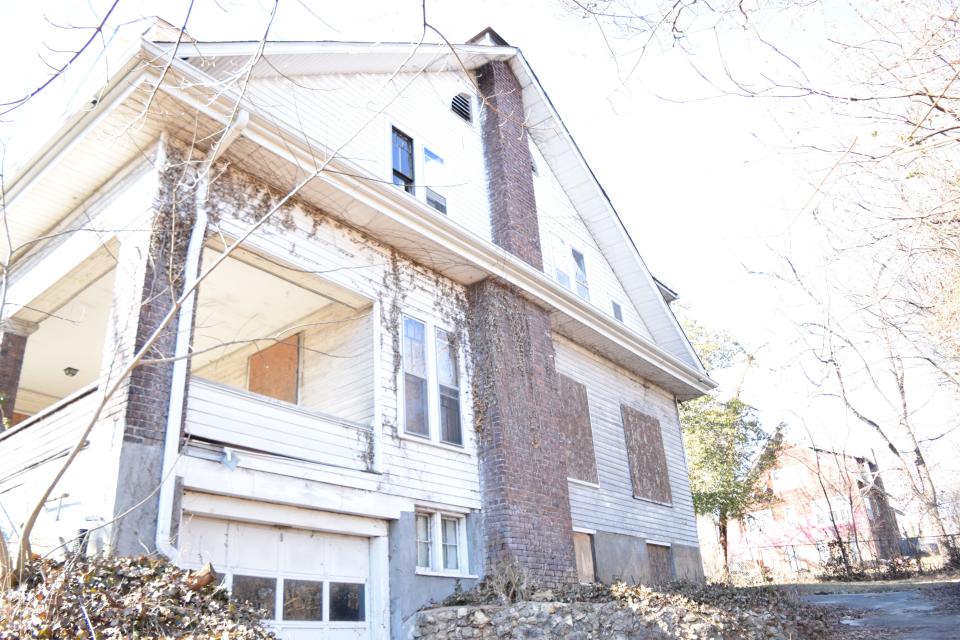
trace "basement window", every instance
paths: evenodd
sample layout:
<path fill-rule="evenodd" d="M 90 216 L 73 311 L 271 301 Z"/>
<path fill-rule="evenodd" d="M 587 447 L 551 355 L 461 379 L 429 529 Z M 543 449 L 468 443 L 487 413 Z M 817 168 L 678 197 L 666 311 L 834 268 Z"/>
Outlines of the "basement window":
<path fill-rule="evenodd" d="M 418 572 L 451 575 L 464 575 L 468 565 L 466 535 L 466 520 L 463 515 L 446 513 L 435 511 L 417 511 L 415 519 L 416 525 L 417 567 Z"/>

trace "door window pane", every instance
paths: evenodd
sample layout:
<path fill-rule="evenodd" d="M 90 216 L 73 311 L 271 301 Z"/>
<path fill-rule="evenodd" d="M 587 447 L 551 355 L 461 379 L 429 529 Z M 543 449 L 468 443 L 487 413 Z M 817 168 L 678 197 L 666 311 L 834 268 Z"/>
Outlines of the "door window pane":
<path fill-rule="evenodd" d="M 417 559 L 417 566 L 423 568 L 431 569 L 431 517 L 426 514 L 416 514 L 416 521 Z"/>
<path fill-rule="evenodd" d="M 329 622 L 357 622 L 365 620 L 365 585 L 361 583 L 346 583 L 330 582 L 329 587 Z"/>
<path fill-rule="evenodd" d="M 234 575 L 232 581 L 232 597 L 239 602 L 248 602 L 266 613 L 265 619 L 275 619 L 276 587 L 276 579 L 266 577 Z"/>
<path fill-rule="evenodd" d="M 459 539 L 458 528 L 459 523 L 457 519 L 451 518 L 442 518 L 443 568 L 451 570 L 459 569 L 459 564 L 458 543 Z"/>
<path fill-rule="evenodd" d="M 283 585 L 284 594 L 283 607 L 283 620 L 303 621 L 312 620 L 320 621 L 323 617 L 322 607 L 323 583 L 314 581 L 303 580 L 285 579 Z"/>

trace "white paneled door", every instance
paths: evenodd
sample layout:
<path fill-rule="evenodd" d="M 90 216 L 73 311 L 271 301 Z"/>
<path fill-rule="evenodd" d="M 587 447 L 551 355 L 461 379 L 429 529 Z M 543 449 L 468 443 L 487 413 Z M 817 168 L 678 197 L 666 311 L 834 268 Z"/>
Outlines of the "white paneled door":
<path fill-rule="evenodd" d="M 285 640 L 357 640 L 370 638 L 370 538 L 238 522 L 185 514 L 181 529 L 181 565 L 198 568 L 208 561 L 224 578 L 234 597 L 250 601 L 266 612 L 265 621 Z"/>

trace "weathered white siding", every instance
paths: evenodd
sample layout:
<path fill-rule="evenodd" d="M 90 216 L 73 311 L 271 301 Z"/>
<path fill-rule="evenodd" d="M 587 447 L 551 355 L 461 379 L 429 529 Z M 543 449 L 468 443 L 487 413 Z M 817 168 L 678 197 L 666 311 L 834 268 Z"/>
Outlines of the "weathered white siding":
<path fill-rule="evenodd" d="M 622 285 L 581 216 L 574 207 L 535 144 L 531 143 L 531 151 L 537 168 L 534 183 L 544 261 L 544 271 L 550 278 L 555 278 L 555 269 L 559 261 L 573 282 L 574 275 L 571 269 L 570 247 L 579 250 L 585 257 L 589 289 L 590 303 L 612 317 L 612 302 L 617 302 L 621 306 L 624 324 L 650 339 L 650 333 L 639 313 L 630 300 Z M 567 247 L 562 256 L 558 254 L 555 238 L 563 239 Z"/>
<path fill-rule="evenodd" d="M 245 95 L 264 116 L 283 121 L 346 158 L 379 179 L 392 181 L 391 146 L 391 127 L 396 127 L 414 139 L 417 156 L 416 185 L 423 185 L 422 144 L 445 159 L 443 183 L 430 186 L 447 199 L 448 217 L 481 238 L 490 239 L 491 235 L 482 141 L 476 112 L 473 123 L 468 123 L 450 111 L 451 98 L 462 92 L 474 96 L 472 86 L 461 72 L 425 72 L 424 73 L 327 75 L 263 78 L 252 80 Z M 418 188 L 418 197 L 423 200 L 423 192 Z"/>
<path fill-rule="evenodd" d="M 380 313 L 370 319 L 379 324 L 377 388 L 382 419 L 382 435 L 379 453 L 382 463 L 379 491 L 415 500 L 469 508 L 480 508 L 477 459 L 471 426 L 472 418 L 467 379 L 463 381 L 462 415 L 465 444 L 462 449 L 432 444 L 399 434 L 394 337 L 399 329 L 400 318 L 396 311 L 434 322 L 437 326 L 451 330 L 459 329 L 451 324 L 461 313 L 456 300 L 464 295 L 463 287 L 404 259 L 377 242 L 327 218 L 315 225 L 311 216 L 294 207 L 290 218 L 293 228 L 276 225 L 265 225 L 246 242 L 245 247 L 298 269 L 321 274 L 329 281 L 367 297 L 379 305 Z M 246 224 L 225 214 L 219 225 L 227 235 L 236 235 Z M 374 346 L 374 333 L 371 329 L 368 344 Z"/>
<path fill-rule="evenodd" d="M 194 378 L 190 384 L 186 422 L 186 432 L 192 436 L 316 463 L 367 471 L 372 459 L 372 428 L 368 425 L 361 425 L 264 397 L 258 396 L 200 379 Z"/>
<path fill-rule="evenodd" d="M 60 406 L 51 408 L 42 416 L 37 416 L 0 436 L 0 531 L 9 542 L 18 540 L 19 530 L 27 515 L 64 462 L 69 451 L 77 442 L 100 398 L 94 389 L 73 400 L 67 400 Z M 112 480 L 108 471 L 114 467 L 107 459 L 111 434 L 105 423 L 101 422 L 86 441 L 84 447 L 52 494 L 41 513 L 31 538 L 34 551 L 46 553 L 74 537 L 79 529 L 89 529 L 101 522 L 95 516 L 112 493 L 108 486 Z"/>
<path fill-rule="evenodd" d="M 597 465 L 599 488 L 573 482 L 569 484 L 572 516 L 574 526 L 684 544 L 697 544 L 697 533 L 676 406 L 672 396 L 661 389 L 634 377 L 618 367 L 563 338 L 556 337 L 555 341 L 558 371 L 586 385 Z M 661 427 L 672 493 L 672 505 L 666 506 L 634 498 L 627 456 L 620 408 L 621 404 L 629 405 L 658 419 Z"/>

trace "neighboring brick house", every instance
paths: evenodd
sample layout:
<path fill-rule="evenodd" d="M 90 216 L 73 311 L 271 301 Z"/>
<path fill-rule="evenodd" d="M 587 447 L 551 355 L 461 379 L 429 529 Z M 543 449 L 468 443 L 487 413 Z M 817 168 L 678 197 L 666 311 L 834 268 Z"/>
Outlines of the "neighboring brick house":
<path fill-rule="evenodd" d="M 752 512 L 742 519 L 731 523 L 729 529 L 728 557 L 731 572 L 758 576 L 766 574 L 778 578 L 797 578 L 819 574 L 831 557 L 840 558 L 840 542 L 851 563 L 870 562 L 898 555 L 900 538 L 895 511 L 891 506 L 876 464 L 866 458 L 788 443 L 782 450 L 774 467 L 761 477 L 761 483 L 775 496 L 770 506 Z M 713 524 L 702 518 L 699 523 L 707 573 L 717 573 L 722 565 Z"/>
<path fill-rule="evenodd" d="M 619 219 L 522 55 L 489 29 L 465 45 L 271 42 L 248 74 L 256 42 L 179 43 L 155 28 L 112 64 L 108 83 L 77 95 L 92 96 L 8 182 L 6 219 L 15 248 L 2 318 L 0 392 L 13 427 L 0 435 L 0 502 L 5 512 L 3 534 L 13 542 L 28 509 L 89 423 L 93 425 L 75 462 L 46 505 L 32 540 L 39 550 L 83 543 L 88 552 L 159 552 L 190 568 L 211 561 L 234 593 L 266 608 L 271 623 L 286 639 L 320 631 L 326 639 L 405 637 L 416 609 L 507 565 L 520 566 L 543 585 L 621 578 L 647 582 L 703 577 L 676 404 L 714 387 L 667 306 L 673 294 L 649 274 Z M 122 373 L 142 350 L 145 356 L 129 378 Z"/>

